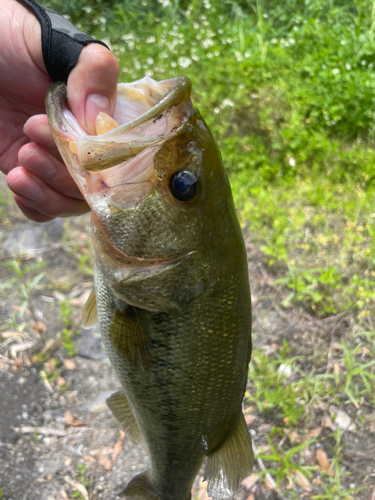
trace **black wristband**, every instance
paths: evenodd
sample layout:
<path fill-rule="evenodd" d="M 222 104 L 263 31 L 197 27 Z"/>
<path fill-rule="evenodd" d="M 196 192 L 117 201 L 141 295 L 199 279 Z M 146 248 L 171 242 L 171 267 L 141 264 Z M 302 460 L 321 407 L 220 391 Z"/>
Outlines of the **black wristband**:
<path fill-rule="evenodd" d="M 87 35 L 81 32 L 74 26 L 63 16 L 48 8 L 44 7 L 32 0 L 17 0 L 32 12 L 38 20 L 41 26 L 42 50 L 44 62 L 48 73 L 53 81 L 66 81 L 70 72 L 74 67 L 83 48 L 89 43 L 98 43 L 108 48 L 106 44 Z"/>

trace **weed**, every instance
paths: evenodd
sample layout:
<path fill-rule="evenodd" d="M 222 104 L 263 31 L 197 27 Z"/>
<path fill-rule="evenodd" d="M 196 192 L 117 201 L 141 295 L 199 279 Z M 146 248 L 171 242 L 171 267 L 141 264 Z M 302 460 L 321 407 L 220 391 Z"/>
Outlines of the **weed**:
<path fill-rule="evenodd" d="M 343 452 L 342 439 L 343 433 L 339 428 L 334 434 L 335 441 L 334 454 L 330 470 L 334 474 L 323 473 L 325 481 L 320 484 L 324 490 L 324 493 L 322 494 L 312 496 L 312 499 L 317 500 L 317 499 L 338 500 L 342 499 L 349 500 L 354 500 L 354 494 L 365 489 L 366 487 L 351 488 L 343 491 L 342 482 L 343 477 L 341 470 Z"/>
<path fill-rule="evenodd" d="M 83 463 L 78 463 L 77 468 L 78 478 L 78 482 L 84 486 L 86 487 L 87 486 L 91 484 L 92 482 L 91 480 L 87 480 L 86 477 L 87 469 L 85 464 Z M 71 494 L 72 498 L 78 498 L 79 500 L 83 500 L 85 499 L 84 495 L 80 492 L 76 491 Z"/>
<path fill-rule="evenodd" d="M 251 363 L 249 369 L 249 378 L 253 385 L 254 389 L 254 396 L 249 396 L 247 401 L 255 403 L 260 411 L 271 412 L 276 412 L 275 416 L 292 426 L 298 423 L 305 411 L 304 404 L 299 401 L 300 398 L 298 393 L 294 391 L 287 378 L 280 369 L 283 359 L 273 360 L 261 353 L 261 350 L 256 350 L 253 354 Z"/>
<path fill-rule="evenodd" d="M 73 316 L 74 310 L 67 300 L 65 299 L 59 301 L 61 315 L 63 322 L 66 327 L 62 332 L 62 336 L 63 340 L 62 345 L 68 352 L 69 357 L 74 356 L 75 352 L 75 347 L 72 338 L 74 325 Z"/>
<path fill-rule="evenodd" d="M 44 266 L 44 262 L 33 264 L 24 268 L 23 268 L 20 260 L 13 260 L 3 265 L 8 269 L 14 272 L 16 275 L 9 279 L 4 283 L 0 285 L 0 293 L 13 286 L 17 285 L 20 303 L 20 309 L 19 313 L 22 318 L 26 308 L 29 308 L 33 316 L 34 321 L 38 321 L 35 315 L 35 310 L 32 303 L 32 292 L 38 288 L 40 280 L 44 277 L 44 272 L 40 273 L 33 277 L 30 276 L 35 269 L 39 269 Z"/>
<path fill-rule="evenodd" d="M 282 451 L 279 452 L 274 445 L 269 437 L 267 436 L 268 443 L 273 453 L 269 455 L 258 455 L 263 460 L 268 460 L 277 463 L 277 468 L 264 469 L 260 474 L 264 475 L 267 473 L 276 475 L 277 487 L 283 479 L 287 479 L 294 476 L 297 471 L 308 476 L 310 475 L 309 470 L 314 469 L 310 467 L 305 466 L 301 467 L 295 464 L 292 460 L 295 455 L 312 443 L 312 441 L 306 442 L 292 448 L 286 452 Z"/>

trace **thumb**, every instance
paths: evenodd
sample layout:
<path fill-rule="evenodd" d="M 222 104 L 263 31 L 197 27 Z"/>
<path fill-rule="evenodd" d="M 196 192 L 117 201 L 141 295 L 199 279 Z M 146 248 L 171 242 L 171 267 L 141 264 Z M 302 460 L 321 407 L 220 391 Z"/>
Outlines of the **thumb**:
<path fill-rule="evenodd" d="M 67 92 L 69 107 L 81 126 L 91 134 L 96 134 L 95 125 L 95 120 L 98 113 L 102 111 L 113 117 L 116 100 L 117 84 L 119 76 L 119 65 L 117 60 L 113 54 L 102 45 L 95 43 L 89 43 L 82 51 L 79 57 L 76 65 L 70 73 L 67 84 Z"/>

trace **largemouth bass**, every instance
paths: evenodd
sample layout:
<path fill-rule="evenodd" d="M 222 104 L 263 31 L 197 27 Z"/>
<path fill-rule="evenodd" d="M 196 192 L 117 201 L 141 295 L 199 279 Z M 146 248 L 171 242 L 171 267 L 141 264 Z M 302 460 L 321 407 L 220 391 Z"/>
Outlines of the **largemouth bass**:
<path fill-rule="evenodd" d="M 46 106 L 52 132 L 66 165 L 92 210 L 92 233 L 95 268 L 95 290 L 85 307 L 83 323 L 88 326 L 99 320 L 103 340 L 110 360 L 123 388 L 106 401 L 121 426 L 133 441 L 145 447 L 150 456 L 151 468 L 131 480 L 123 493 L 131 500 L 190 500 L 193 482 L 206 456 L 205 478 L 208 482 L 208 492 L 217 500 L 229 498 L 238 489 L 240 481 L 251 473 L 253 462 L 252 442 L 241 410 L 251 352 L 251 306 L 246 252 L 229 185 L 215 141 L 199 112 L 192 107 L 190 79 L 183 77 L 157 82 L 147 77 L 139 81 L 119 86 L 114 120 L 101 112 L 96 119 L 97 136 L 86 135 L 68 108 L 65 83 L 54 84 L 47 93 Z"/>

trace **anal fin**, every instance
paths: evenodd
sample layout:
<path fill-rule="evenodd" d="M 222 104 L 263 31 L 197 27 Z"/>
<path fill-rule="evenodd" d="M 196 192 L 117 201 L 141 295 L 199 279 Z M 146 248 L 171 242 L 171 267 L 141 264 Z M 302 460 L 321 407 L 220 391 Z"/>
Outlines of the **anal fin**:
<path fill-rule="evenodd" d="M 83 308 L 82 315 L 82 320 L 81 324 L 82 328 L 87 329 L 97 324 L 98 322 L 97 310 L 96 299 L 95 289 L 93 288 Z"/>
<path fill-rule="evenodd" d="M 216 500 L 225 500 L 231 497 L 238 489 L 241 481 L 251 474 L 253 466 L 254 459 L 251 436 L 248 431 L 243 414 L 241 413 L 237 426 L 233 433 L 214 451 L 207 457 L 205 476 L 204 480 L 208 480 L 208 495 L 213 497 Z"/>
<path fill-rule="evenodd" d="M 122 429 L 134 443 L 140 445 L 146 449 L 147 447 L 139 428 L 134 416 L 133 411 L 123 391 L 120 390 L 112 395 L 106 400 L 107 404 L 112 412 L 117 421 Z"/>

